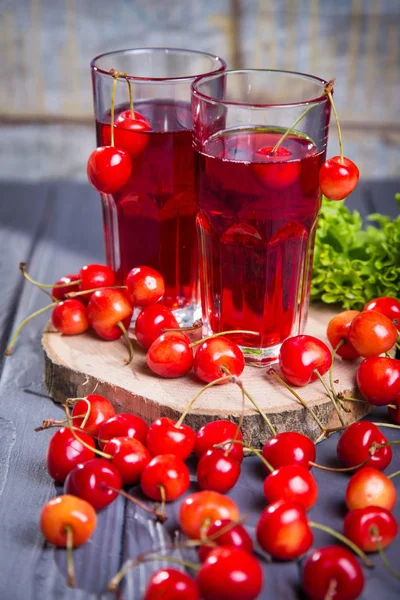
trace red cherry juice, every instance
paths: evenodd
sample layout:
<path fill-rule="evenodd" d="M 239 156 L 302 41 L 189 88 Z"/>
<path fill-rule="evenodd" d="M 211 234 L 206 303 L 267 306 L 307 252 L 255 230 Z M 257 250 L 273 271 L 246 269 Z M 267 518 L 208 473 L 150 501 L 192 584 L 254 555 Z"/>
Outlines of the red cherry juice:
<path fill-rule="evenodd" d="M 147 129 L 133 131 L 119 127 L 119 116 L 129 106 L 118 106 L 115 115 L 115 146 L 121 147 L 130 153 L 133 165 L 130 181 L 119 191 L 111 195 L 102 196 L 103 214 L 107 263 L 115 269 L 121 282 L 133 267 L 141 265 L 151 266 L 161 272 L 165 279 L 166 291 L 164 302 L 170 308 L 185 308 L 197 303 L 197 251 L 195 222 L 197 209 L 197 198 L 194 185 L 194 165 L 192 145 L 192 126 L 190 105 L 161 100 L 135 103 L 135 112 L 139 120 L 144 117 L 147 121 Z M 109 112 L 101 122 L 97 122 L 97 143 L 104 146 L 110 143 L 110 117 Z"/>
<path fill-rule="evenodd" d="M 207 140 L 200 151 L 196 151 L 196 163 L 199 186 L 199 214 L 197 220 L 200 248 L 200 279 L 202 283 L 203 318 L 211 332 L 238 329 L 258 332 L 259 336 L 239 334 L 231 338 L 242 346 L 260 350 L 260 357 L 254 351 L 254 358 L 267 361 L 276 358 L 278 347 L 288 336 L 300 333 L 307 316 L 314 238 L 321 198 L 318 183 L 318 171 L 325 158 L 324 153 L 318 153 L 310 138 L 290 134 L 272 155 L 271 150 L 285 131 L 275 128 L 244 128 L 220 132 Z"/>

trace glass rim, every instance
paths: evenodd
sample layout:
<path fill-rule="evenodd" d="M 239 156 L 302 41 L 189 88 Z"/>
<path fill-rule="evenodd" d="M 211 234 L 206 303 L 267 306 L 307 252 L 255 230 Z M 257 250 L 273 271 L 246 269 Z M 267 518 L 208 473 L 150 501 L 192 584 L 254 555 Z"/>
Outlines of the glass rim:
<path fill-rule="evenodd" d="M 201 55 L 211 58 L 217 62 L 220 61 L 220 67 L 208 72 L 178 77 L 163 77 L 159 78 L 153 77 L 140 77 L 127 74 L 122 78 L 140 82 L 161 82 L 190 81 L 205 76 L 212 75 L 216 75 L 221 72 L 225 71 L 227 65 L 225 60 L 219 56 L 209 53 L 201 51 L 182 48 L 168 47 L 134 47 L 106 52 L 98 55 L 91 60 L 90 67 L 92 71 L 108 77 L 113 78 L 113 76 L 110 72 L 98 67 L 96 63 L 102 58 L 114 55 L 131 54 L 141 51 L 171 51 L 186 54 Z"/>
<path fill-rule="evenodd" d="M 194 96 L 211 103 L 224 105 L 239 106 L 246 108 L 256 108 L 254 109 L 285 107 L 293 107 L 320 103 L 327 100 L 329 101 L 328 97 L 324 92 L 318 97 L 297 102 L 285 103 L 258 103 L 223 100 L 218 99 L 201 92 L 197 89 L 197 85 L 207 79 L 213 79 L 224 75 L 246 73 L 275 73 L 286 74 L 314 81 L 323 85 L 323 91 L 329 82 L 320 77 L 301 72 L 278 69 L 253 69 L 243 69 L 227 70 L 216 73 L 203 74 L 195 78 L 191 86 L 191 91 Z"/>

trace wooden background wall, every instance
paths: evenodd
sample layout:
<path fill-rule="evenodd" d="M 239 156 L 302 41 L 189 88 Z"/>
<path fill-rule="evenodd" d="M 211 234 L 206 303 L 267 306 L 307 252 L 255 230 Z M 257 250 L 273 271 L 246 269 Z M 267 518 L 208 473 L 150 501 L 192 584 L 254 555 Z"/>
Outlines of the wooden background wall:
<path fill-rule="evenodd" d="M 92 57 L 104 51 L 133 46 L 172 46 L 206 50 L 224 56 L 231 68 L 250 67 L 284 68 L 308 72 L 327 78 L 337 77 L 335 96 L 345 135 L 345 153 L 358 162 L 363 177 L 398 177 L 400 161 L 400 0 L 0 0 L 0 134 L 3 142 L 0 147 L 0 178 L 32 179 L 64 177 L 84 180 L 86 159 L 94 144 L 89 63 Z M 330 152 L 337 152 L 336 135 L 331 135 Z"/>

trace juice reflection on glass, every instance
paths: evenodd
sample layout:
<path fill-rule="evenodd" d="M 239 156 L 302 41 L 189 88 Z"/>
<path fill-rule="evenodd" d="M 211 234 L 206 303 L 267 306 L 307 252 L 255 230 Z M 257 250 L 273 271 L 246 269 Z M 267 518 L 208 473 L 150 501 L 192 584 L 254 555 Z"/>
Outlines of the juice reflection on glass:
<path fill-rule="evenodd" d="M 198 181 L 199 213 L 197 220 L 200 249 L 200 277 L 204 320 L 210 333 L 235 329 L 255 331 L 258 335 L 238 334 L 232 337 L 242 348 L 248 359 L 262 363 L 276 360 L 280 346 L 285 339 L 302 331 L 307 318 L 314 239 L 321 199 L 318 183 L 318 171 L 325 157 L 330 108 L 322 80 L 295 73 L 270 71 L 228 71 L 219 76 L 199 78 L 193 86 L 194 141 Z M 308 113 L 274 150 L 275 146 L 291 125 L 310 106 Z M 216 88 L 216 78 L 224 83 Z"/>
<path fill-rule="evenodd" d="M 177 316 L 187 321 L 194 319 L 199 308 L 197 243 L 195 222 L 197 210 L 192 143 L 192 120 L 190 104 L 190 86 L 196 75 L 224 70 L 226 64 L 218 57 L 198 52 L 158 48 L 150 48 L 113 52 L 97 57 L 92 63 L 93 84 L 98 145 L 108 145 L 110 141 L 110 119 L 112 76 L 109 71 L 113 69 L 127 73 L 133 94 L 135 117 L 139 127 L 125 129 L 123 116 L 130 109 L 128 83 L 122 78 L 118 79 L 114 123 L 115 146 L 127 151 L 132 158 L 133 168 L 129 182 L 115 194 L 102 195 L 103 216 L 107 263 L 116 270 L 119 280 L 123 281 L 130 269 L 140 265 L 152 266 L 163 274 L 166 285 L 165 304 L 177 312 Z"/>

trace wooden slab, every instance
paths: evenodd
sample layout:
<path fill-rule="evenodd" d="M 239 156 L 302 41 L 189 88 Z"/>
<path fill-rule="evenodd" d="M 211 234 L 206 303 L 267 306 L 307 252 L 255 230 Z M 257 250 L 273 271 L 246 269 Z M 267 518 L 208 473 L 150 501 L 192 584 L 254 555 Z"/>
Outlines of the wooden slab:
<path fill-rule="evenodd" d="M 146 365 L 144 350 L 136 344 L 134 361 L 128 366 L 123 363 L 128 353 L 124 341 L 107 342 L 98 339 L 91 333 L 68 337 L 52 331 L 48 325 L 42 339 L 45 356 L 45 383 L 51 397 L 58 402 L 63 402 L 68 397 L 78 397 L 95 391 L 105 396 L 115 405 L 117 412 L 131 412 L 139 415 L 149 422 L 162 415 L 177 419 L 202 385 L 192 374 L 178 379 L 166 380 L 153 375 Z M 270 419 L 278 431 L 295 430 L 302 432 L 314 440 L 320 436 L 320 429 L 310 413 L 297 403 L 288 391 L 266 374 L 266 369 L 247 366 L 241 378 L 246 389 Z M 200 396 L 186 422 L 196 429 L 211 420 L 219 418 L 238 419 L 241 412 L 242 399 L 239 388 L 232 383 L 210 389 Z M 324 425 L 330 428 L 340 425 L 337 414 L 318 381 L 297 391 L 313 409 Z M 259 447 L 271 434 L 265 422 L 248 400 L 246 400 L 243 430 L 247 441 Z M 334 377 L 338 381 L 337 390 L 355 395 L 355 365 L 338 359 L 335 363 Z M 335 313 L 330 308 L 311 308 L 307 332 L 323 339 L 327 322 Z M 342 413 L 346 423 L 359 419 L 368 412 L 362 403 L 349 403 L 350 413 Z"/>

